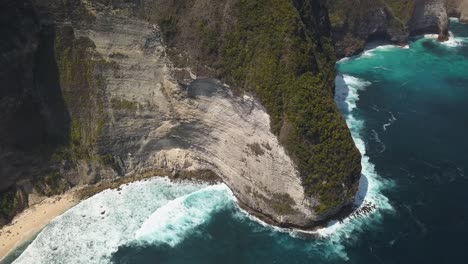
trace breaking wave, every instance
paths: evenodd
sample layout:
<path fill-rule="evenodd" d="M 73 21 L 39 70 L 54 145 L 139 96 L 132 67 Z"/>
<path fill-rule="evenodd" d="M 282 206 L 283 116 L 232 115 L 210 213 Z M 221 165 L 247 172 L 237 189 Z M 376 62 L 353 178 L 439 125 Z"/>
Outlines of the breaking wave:
<path fill-rule="evenodd" d="M 190 203 L 205 195 L 210 198 L 203 203 L 211 203 L 210 208 L 226 204 L 230 200 L 224 201 L 219 205 L 215 205 L 222 198 L 229 197 L 229 193 L 225 191 L 223 186 L 209 187 L 203 184 L 185 183 L 174 183 L 164 178 L 156 178 L 151 180 L 138 182 L 123 186 L 121 190 L 107 190 L 83 201 L 52 221 L 37 237 L 14 263 L 46 263 L 50 264 L 59 263 L 109 263 L 112 255 L 119 247 L 135 240 L 135 233 L 142 234 L 149 222 L 154 220 L 154 215 L 171 208 L 180 210 L 171 214 L 181 220 L 177 223 L 186 227 L 177 226 L 178 230 L 172 232 L 165 237 L 167 242 L 174 243 L 182 238 L 185 232 L 190 231 L 190 225 L 201 223 L 206 214 L 198 212 L 183 210 L 191 207 Z M 167 217 L 159 220 L 159 227 L 167 231 L 171 228 L 169 223 L 160 223 L 171 219 Z M 192 222 L 183 220 L 192 217 Z M 156 228 L 154 228 L 150 234 L 157 232 Z M 175 201 L 181 201 L 177 206 Z M 226 194 L 220 195 L 221 190 Z M 174 235 L 172 239 L 168 235 Z M 215 194 L 210 194 L 211 190 Z"/>
<path fill-rule="evenodd" d="M 222 185 L 210 186 L 178 198 L 157 209 L 143 224 L 139 230 L 137 230 L 135 235 L 136 243 L 151 244 L 166 244 L 173 247 L 180 243 L 185 237 L 189 236 L 194 229 L 210 220 L 211 216 L 215 213 L 231 204 L 234 200 L 233 194 L 226 185 Z"/>
<path fill-rule="evenodd" d="M 365 143 L 361 136 L 361 133 L 364 127 L 364 123 L 353 110 L 357 108 L 356 104 L 359 99 L 359 92 L 365 89 L 372 83 L 362 79 L 347 75 L 343 75 L 336 78 L 336 93 L 335 100 L 349 127 L 354 141 L 358 149 L 362 155 L 362 173 L 357 194 L 354 202 L 357 209 L 362 206 L 369 203 L 375 205 L 377 210 L 370 214 L 368 214 L 361 218 L 348 217 L 340 222 L 336 221 L 330 222 L 328 226 L 317 231 L 322 237 L 327 237 L 337 242 L 350 238 L 350 234 L 355 231 L 362 231 L 367 227 L 376 223 L 382 217 L 381 213 L 385 211 L 389 211 L 393 210 L 388 199 L 381 191 L 392 186 L 392 183 L 380 177 L 375 170 L 374 165 L 370 162 L 369 158 L 366 154 L 366 148 Z"/>
<path fill-rule="evenodd" d="M 123 186 L 121 190 L 107 190 L 82 202 L 51 222 L 14 263 L 109 263 L 116 252 L 122 247 L 133 246 L 141 247 L 164 245 L 174 247 L 200 230 L 200 226 L 208 224 L 216 213 L 235 204 L 235 197 L 226 185 L 209 186 L 204 184 L 184 183 L 174 183 L 164 178 L 156 178 L 151 180 L 138 182 Z M 355 113 L 360 91 L 371 85 L 368 81 L 344 74 L 336 78 L 336 101 L 348 124 L 355 142 L 362 155 L 362 174 L 355 202 L 356 209 L 367 203 L 375 204 L 378 210 L 361 218 L 349 217 L 340 222 L 336 221 L 330 222 L 328 226 L 311 233 L 322 238 L 311 242 L 311 250 L 322 252 L 328 256 L 348 259 L 345 244 L 351 240 L 353 232 L 367 229 L 379 219 L 382 211 L 391 209 L 388 199 L 382 194 L 382 190 L 388 187 L 389 183 L 380 178 L 366 155 L 365 143 L 360 135 L 364 124 Z M 235 210 L 239 221 L 255 220 L 275 232 L 287 232 L 293 236 L 298 236 L 298 230 L 275 228 L 268 225 L 240 210 Z"/>

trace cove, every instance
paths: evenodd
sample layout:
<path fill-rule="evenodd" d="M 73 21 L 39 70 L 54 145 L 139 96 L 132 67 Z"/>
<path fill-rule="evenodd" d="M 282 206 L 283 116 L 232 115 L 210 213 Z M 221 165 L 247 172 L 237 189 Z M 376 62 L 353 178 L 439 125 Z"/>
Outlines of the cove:
<path fill-rule="evenodd" d="M 465 243 L 468 232 L 468 156 L 468 141 L 465 137 L 468 126 L 468 27 L 452 20 L 450 42 L 438 43 L 430 36 L 413 40 L 408 47 L 380 46 L 355 57 L 342 60 L 337 64 L 336 99 L 339 108 L 350 128 L 356 144 L 363 155 L 363 177 L 358 202 L 367 201 L 377 205 L 378 211 L 365 218 L 346 219 L 343 223 L 332 223 L 329 227 L 318 231 L 324 238 L 309 240 L 299 238 L 253 221 L 236 207 L 234 195 L 223 185 L 210 186 L 190 183 L 172 183 L 164 179 L 156 179 L 124 186 L 121 191 L 109 190 L 84 201 L 50 223 L 13 263 L 361 263 L 465 263 L 468 256 Z"/>

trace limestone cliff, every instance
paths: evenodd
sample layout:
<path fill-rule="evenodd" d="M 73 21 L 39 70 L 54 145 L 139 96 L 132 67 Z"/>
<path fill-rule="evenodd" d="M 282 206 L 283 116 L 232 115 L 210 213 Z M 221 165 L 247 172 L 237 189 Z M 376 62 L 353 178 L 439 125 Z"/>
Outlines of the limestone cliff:
<path fill-rule="evenodd" d="M 432 33 L 439 34 L 439 40 L 447 40 L 448 36 L 448 24 L 447 5 L 446 1 L 436 0 L 416 0 L 413 13 L 411 18 L 408 24 L 409 30 L 412 35 L 419 35 L 427 33 Z"/>
<path fill-rule="evenodd" d="M 22 206 L 18 205 L 19 197 L 32 203 L 39 197 L 59 192 L 72 186 L 141 173 L 167 173 L 175 176 L 188 172 L 210 171 L 216 173 L 233 190 L 241 205 L 267 220 L 283 226 L 311 227 L 336 213 L 353 199 L 360 174 L 360 156 L 333 101 L 334 57 L 326 8 L 321 0 L 268 1 L 208 0 L 184 1 L 160 0 L 144 1 L 68 0 L 35 0 L 27 9 L 31 14 L 11 18 L 20 21 L 31 19 L 32 26 L 30 38 L 20 38 L 27 43 L 1 49 L 3 53 L 28 58 L 20 67 L 32 67 L 30 74 L 32 81 L 17 87 L 13 91 L 32 90 L 32 103 L 25 104 L 34 108 L 26 116 L 36 114 L 42 122 L 33 132 L 43 132 L 47 137 L 38 140 L 40 146 L 17 153 L 40 160 L 38 169 L 26 162 L 14 165 L 10 170 L 25 176 L 12 176 L 10 181 L 3 181 L 6 176 L 2 171 L 2 207 L 1 217 L 6 221 Z M 15 8 L 22 10 L 24 2 L 6 1 L 5 10 Z M 27 126 L 34 126 L 28 119 L 20 116 L 15 119 Z M 2 147 L 10 141 L 0 141 Z"/>
<path fill-rule="evenodd" d="M 468 0 L 448 0 L 448 12 L 449 16 L 455 17 L 459 17 L 460 18 L 460 22 L 464 23 L 468 23 Z"/>
<path fill-rule="evenodd" d="M 366 43 L 376 40 L 388 41 L 397 44 L 406 44 L 410 35 L 417 35 L 429 33 L 439 34 L 439 40 L 446 40 L 448 36 L 448 27 L 447 0 L 383 0 L 379 1 L 369 0 L 354 1 L 342 0 L 330 0 L 328 4 L 332 26 L 333 36 L 337 56 L 341 57 L 353 55 L 362 51 Z"/>

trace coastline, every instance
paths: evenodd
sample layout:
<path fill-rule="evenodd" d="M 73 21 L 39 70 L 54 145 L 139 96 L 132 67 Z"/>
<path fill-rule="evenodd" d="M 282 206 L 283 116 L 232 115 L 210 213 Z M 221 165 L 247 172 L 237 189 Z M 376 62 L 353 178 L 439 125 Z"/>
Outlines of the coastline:
<path fill-rule="evenodd" d="M 41 202 L 26 209 L 20 213 L 8 224 L 0 228 L 0 262 L 11 252 L 42 230 L 49 222 L 80 202 L 96 194 L 108 189 L 118 189 L 123 185 L 146 180 L 157 177 L 169 177 L 170 181 L 187 180 L 206 182 L 212 184 L 220 182 L 219 178 L 211 173 L 203 170 L 191 172 L 180 172 L 174 175 L 170 171 L 162 170 L 153 170 L 142 173 L 123 177 L 108 181 L 104 181 L 91 185 L 78 186 L 65 192 L 65 193 L 47 198 Z"/>
<path fill-rule="evenodd" d="M 75 190 L 59 195 L 47 198 L 40 203 L 30 207 L 15 217 L 10 224 L 3 226 L 0 230 L 0 260 L 3 260 L 10 252 L 36 234 L 47 225 L 50 221 L 78 203 L 80 200 Z"/>

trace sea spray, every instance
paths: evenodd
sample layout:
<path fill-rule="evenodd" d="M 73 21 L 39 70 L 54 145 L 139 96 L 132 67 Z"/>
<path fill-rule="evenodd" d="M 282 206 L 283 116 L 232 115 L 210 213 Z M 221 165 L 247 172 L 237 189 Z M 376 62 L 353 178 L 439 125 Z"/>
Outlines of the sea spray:
<path fill-rule="evenodd" d="M 381 217 L 381 211 L 393 210 L 387 197 L 383 195 L 382 191 L 392 185 L 389 181 L 383 179 L 376 173 L 374 165 L 370 161 L 366 151 L 366 147 L 361 135 L 364 123 L 355 111 L 359 97 L 359 92 L 362 91 L 371 84 L 371 82 L 348 75 L 339 75 L 336 79 L 336 91 L 335 100 L 349 127 L 355 143 L 362 156 L 362 172 L 360 181 L 354 204 L 357 209 L 362 205 L 368 203 L 375 205 L 377 207 L 377 211 L 357 219 L 348 217 L 341 221 L 336 221 L 330 222 L 328 226 L 317 231 L 322 237 L 327 237 L 337 243 L 342 239 L 349 238 L 351 233 L 355 231 L 363 230 L 365 226 L 375 224 Z M 389 50 L 389 45 L 382 48 L 377 48 L 377 50 Z M 369 50 L 369 54 L 376 50 Z"/>
<path fill-rule="evenodd" d="M 135 233 L 148 218 L 159 208 L 163 207 L 175 199 L 202 189 L 208 185 L 185 182 L 174 183 L 165 178 L 156 178 L 148 181 L 137 182 L 123 186 L 121 190 L 107 190 L 83 201 L 52 221 L 38 236 L 14 263 L 23 263 L 27 264 L 34 263 L 109 263 L 112 254 L 117 251 L 120 246 L 134 240 Z"/>
<path fill-rule="evenodd" d="M 89 198 L 56 219 L 43 230 L 36 239 L 14 263 L 109 263 L 114 253 L 123 247 L 136 244 L 146 246 L 168 245 L 174 247 L 178 245 L 202 226 L 208 223 L 213 215 L 218 211 L 234 204 L 235 199 L 229 189 L 224 185 L 211 186 L 189 183 L 175 183 L 160 178 L 144 182 L 139 182 L 123 186 L 122 190 L 108 190 Z M 380 179 L 366 154 L 365 146 L 360 134 L 364 124 L 355 113 L 360 92 L 372 83 L 349 75 L 344 75 L 337 78 L 337 103 L 347 121 L 356 144 L 363 155 L 362 165 L 363 169 L 356 201 L 356 207 L 365 202 L 373 202 L 380 210 L 391 209 L 388 200 L 381 192 L 387 182 Z M 314 231 L 322 238 L 309 241 L 307 249 L 311 252 L 319 252 L 324 258 L 334 258 L 347 259 L 346 245 L 352 237 L 353 232 L 364 229 L 379 219 L 381 210 L 359 219 L 346 219 L 342 222 L 333 221 L 327 227 Z M 286 232 L 298 238 L 298 230 L 274 228 L 264 223 L 258 227 L 265 228 L 273 235 L 277 232 Z M 252 222 L 247 214 L 235 217 L 240 222 Z"/>
<path fill-rule="evenodd" d="M 186 237 L 192 234 L 195 229 L 201 225 L 209 221 L 212 215 L 221 210 L 234 203 L 233 194 L 225 184 L 220 185 L 210 186 L 173 200 L 156 210 L 143 224 L 140 229 L 136 231 L 135 239 L 135 243 L 156 245 L 161 244 L 166 244 L 173 247 L 180 243 Z"/>

